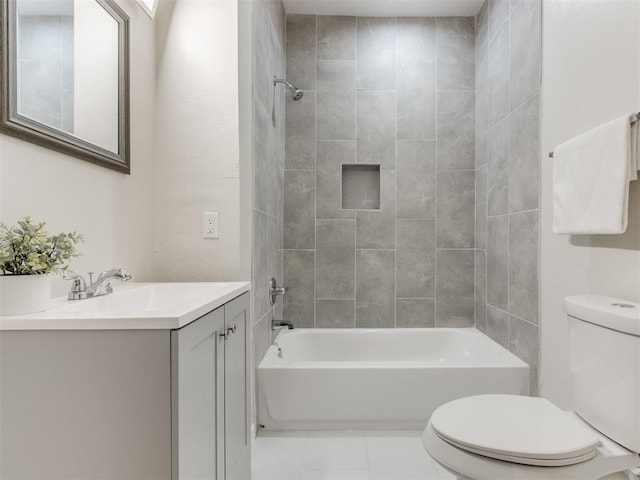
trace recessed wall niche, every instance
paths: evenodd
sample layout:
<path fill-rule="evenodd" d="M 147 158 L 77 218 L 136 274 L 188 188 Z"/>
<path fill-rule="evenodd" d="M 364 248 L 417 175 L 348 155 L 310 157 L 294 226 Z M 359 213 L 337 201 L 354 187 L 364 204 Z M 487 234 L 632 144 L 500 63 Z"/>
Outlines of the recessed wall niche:
<path fill-rule="evenodd" d="M 355 209 L 380 210 L 380 165 L 360 164 L 342 164 L 342 209 Z"/>

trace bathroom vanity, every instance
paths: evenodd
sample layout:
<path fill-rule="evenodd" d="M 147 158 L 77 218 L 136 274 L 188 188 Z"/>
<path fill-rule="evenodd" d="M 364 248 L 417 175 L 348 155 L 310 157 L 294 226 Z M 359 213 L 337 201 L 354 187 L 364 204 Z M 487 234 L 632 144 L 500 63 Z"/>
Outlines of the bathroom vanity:
<path fill-rule="evenodd" d="M 250 479 L 249 354 L 249 283 L 128 284 L 105 297 L 73 302 L 60 299 L 45 313 L 0 318 L 0 478 L 223 479 Z"/>

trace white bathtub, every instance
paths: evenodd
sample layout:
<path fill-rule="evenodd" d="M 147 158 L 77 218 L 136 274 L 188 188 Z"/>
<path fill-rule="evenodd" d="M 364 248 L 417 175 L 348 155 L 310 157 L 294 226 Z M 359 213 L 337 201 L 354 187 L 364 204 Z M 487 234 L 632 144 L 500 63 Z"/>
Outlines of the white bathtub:
<path fill-rule="evenodd" d="M 423 429 L 435 407 L 454 399 L 475 394 L 494 393 L 528 394 L 528 365 L 476 329 L 426 329 L 300 329 L 281 332 L 258 367 L 259 423 L 270 430 Z"/>

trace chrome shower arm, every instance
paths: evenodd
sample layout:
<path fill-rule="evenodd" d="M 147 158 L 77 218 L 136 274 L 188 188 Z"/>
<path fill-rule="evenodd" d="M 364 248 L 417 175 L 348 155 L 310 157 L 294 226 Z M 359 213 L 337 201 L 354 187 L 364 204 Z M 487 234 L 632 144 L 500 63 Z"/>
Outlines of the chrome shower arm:
<path fill-rule="evenodd" d="M 291 93 L 293 101 L 299 101 L 303 96 L 304 92 L 293 85 L 286 80 L 278 78 L 274 75 L 273 78 L 273 82 L 274 88 L 278 83 L 282 83 L 288 88 Z"/>

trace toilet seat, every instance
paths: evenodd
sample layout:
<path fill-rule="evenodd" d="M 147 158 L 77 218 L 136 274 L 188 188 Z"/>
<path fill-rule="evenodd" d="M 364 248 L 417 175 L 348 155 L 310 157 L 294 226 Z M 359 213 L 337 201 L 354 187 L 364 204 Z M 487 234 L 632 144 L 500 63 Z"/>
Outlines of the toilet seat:
<path fill-rule="evenodd" d="M 595 447 L 592 458 L 564 466 L 540 466 L 513 461 L 507 458 L 496 458 L 500 455 L 517 457 L 512 450 L 520 450 L 518 460 L 529 458 L 522 455 L 523 445 L 507 441 L 489 447 L 483 446 L 474 453 L 470 444 L 479 439 L 472 437 L 464 437 L 466 445 L 458 445 L 435 430 L 432 424 L 435 416 L 435 421 L 450 437 L 459 435 L 454 423 L 437 419 L 442 413 L 436 415 L 437 411 L 451 404 L 451 402 L 436 410 L 424 431 L 422 437 L 423 446 L 433 459 L 462 478 L 478 480 L 598 480 L 609 474 L 640 466 L 640 455 L 622 447 L 591 427 L 574 413 L 562 411 L 551 405 L 560 416 L 551 418 L 572 418 L 571 423 L 576 422 L 583 425 L 590 433 L 596 437 L 599 444 Z M 445 412 L 464 415 L 459 423 L 486 423 L 497 429 L 500 423 L 495 418 L 507 418 L 507 414 L 496 417 L 497 407 L 490 414 L 477 408 L 488 407 L 482 400 L 468 400 L 469 403 L 456 400 L 456 404 L 461 405 Z M 498 399 L 508 406 L 528 402 L 508 399 Z M 556 450 L 554 460 L 567 455 L 558 455 Z M 497 453 L 497 447 L 502 447 L 503 453 Z M 491 402 L 491 398 L 485 398 L 485 402 Z M 479 397 L 496 397 L 492 395 Z M 541 448 L 536 454 L 540 456 Z"/>
<path fill-rule="evenodd" d="M 581 421 L 574 416 L 570 416 L 545 399 L 540 398 L 510 395 L 481 395 L 459 399 L 448 403 L 435 410 L 431 418 L 431 425 L 435 433 L 444 440 L 458 448 L 477 454 L 497 459 L 526 465 L 545 466 L 566 466 L 586 461 L 594 457 L 596 449 L 601 443 L 599 438 Z"/>

